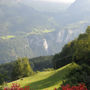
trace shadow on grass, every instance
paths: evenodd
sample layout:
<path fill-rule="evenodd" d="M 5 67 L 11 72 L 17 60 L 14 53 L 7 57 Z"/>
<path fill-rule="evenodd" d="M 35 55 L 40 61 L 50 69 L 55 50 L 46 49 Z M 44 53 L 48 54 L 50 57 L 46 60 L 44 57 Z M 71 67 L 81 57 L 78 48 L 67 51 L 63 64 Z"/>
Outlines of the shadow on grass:
<path fill-rule="evenodd" d="M 31 90 L 32 90 L 33 87 L 33 90 L 42 90 L 46 88 L 48 88 L 54 85 L 56 85 L 64 80 L 63 77 L 65 77 L 65 75 L 66 75 L 68 70 L 66 68 L 61 70 L 57 72 L 56 72 L 47 78 L 42 80 L 31 83 L 26 86 L 30 86 L 31 88 Z"/>

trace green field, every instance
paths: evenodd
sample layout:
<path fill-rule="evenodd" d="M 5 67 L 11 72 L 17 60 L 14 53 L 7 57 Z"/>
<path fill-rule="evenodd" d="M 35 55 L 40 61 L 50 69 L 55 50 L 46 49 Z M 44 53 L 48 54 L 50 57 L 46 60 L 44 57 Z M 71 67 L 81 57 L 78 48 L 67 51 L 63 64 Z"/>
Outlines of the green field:
<path fill-rule="evenodd" d="M 14 38 L 16 37 L 12 35 L 8 35 L 6 36 L 1 36 L 0 38 L 6 40 L 4 39 L 9 39 Z"/>
<path fill-rule="evenodd" d="M 17 83 L 21 85 L 21 87 L 28 86 L 29 86 L 34 90 L 54 90 L 54 88 L 56 88 L 60 87 L 60 86 L 62 83 L 64 79 L 63 77 L 68 73 L 69 73 L 69 69 L 73 69 L 77 67 L 78 67 L 78 65 L 74 63 L 73 64 L 69 64 L 57 70 L 45 71 L 36 73 L 36 74 L 30 77 L 23 78 L 23 80 L 19 79 L 19 80 L 9 83 L 8 84 L 9 88 L 10 87 L 12 83 Z"/>

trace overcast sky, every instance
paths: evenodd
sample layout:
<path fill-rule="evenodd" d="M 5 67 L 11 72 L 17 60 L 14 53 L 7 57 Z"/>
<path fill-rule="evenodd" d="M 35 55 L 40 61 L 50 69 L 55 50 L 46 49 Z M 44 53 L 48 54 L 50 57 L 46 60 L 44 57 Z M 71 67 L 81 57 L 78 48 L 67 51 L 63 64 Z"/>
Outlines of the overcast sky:
<path fill-rule="evenodd" d="M 64 3 L 72 3 L 76 0 L 38 0 L 41 1 L 52 2 Z"/>

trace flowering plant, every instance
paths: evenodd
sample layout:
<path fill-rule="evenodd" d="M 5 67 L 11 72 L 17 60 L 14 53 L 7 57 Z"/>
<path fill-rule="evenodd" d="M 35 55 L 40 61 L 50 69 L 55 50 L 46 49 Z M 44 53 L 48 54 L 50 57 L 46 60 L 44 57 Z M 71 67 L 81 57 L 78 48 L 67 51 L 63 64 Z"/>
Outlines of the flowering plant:
<path fill-rule="evenodd" d="M 71 87 L 68 83 L 66 86 L 62 86 L 62 90 L 87 90 L 87 86 L 86 88 L 85 84 L 80 84 L 77 86 L 73 86 Z"/>
<path fill-rule="evenodd" d="M 19 90 L 20 88 L 20 84 L 14 83 L 13 82 L 11 88 L 5 87 L 4 90 Z"/>
<path fill-rule="evenodd" d="M 70 86 L 68 83 L 66 86 L 62 85 L 61 88 L 61 90 L 87 90 L 87 86 L 86 88 L 85 84 L 80 84 L 77 86 Z M 11 88 L 5 87 L 4 90 L 30 90 L 30 86 L 25 87 L 24 89 L 22 88 L 20 88 L 20 84 L 14 83 L 13 82 Z M 56 88 L 53 90 L 58 90 Z"/>
<path fill-rule="evenodd" d="M 30 90 L 30 86 L 27 86 L 23 88 L 20 87 L 20 84 L 14 83 L 13 82 L 11 88 L 5 87 L 4 90 Z"/>
<path fill-rule="evenodd" d="M 61 88 L 61 90 L 87 90 L 87 86 L 86 88 L 85 84 L 80 84 L 77 86 L 70 86 L 68 83 L 66 86 L 62 85 Z M 53 90 L 58 90 L 56 88 Z"/>

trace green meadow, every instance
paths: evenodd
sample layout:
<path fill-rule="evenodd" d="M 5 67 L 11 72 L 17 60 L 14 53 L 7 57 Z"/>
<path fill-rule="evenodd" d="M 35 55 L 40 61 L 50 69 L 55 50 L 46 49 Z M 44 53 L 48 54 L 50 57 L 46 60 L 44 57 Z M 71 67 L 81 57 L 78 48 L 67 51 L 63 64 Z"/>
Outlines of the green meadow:
<path fill-rule="evenodd" d="M 9 35 L 5 36 L 1 36 L 0 38 L 3 39 L 9 39 L 14 38 L 16 37 L 12 35 Z"/>
<path fill-rule="evenodd" d="M 37 90 L 54 90 L 54 88 L 56 88 L 60 87 L 64 80 L 65 81 L 65 79 L 64 79 L 65 75 L 67 75 L 68 74 L 70 69 L 74 69 L 74 68 L 78 67 L 78 65 L 74 63 L 70 63 L 72 64 L 69 64 L 57 70 L 53 70 L 40 72 L 37 72 L 35 75 L 21 79 L 17 80 L 18 81 L 14 81 L 12 82 L 7 84 L 9 88 L 12 84 L 12 83 L 16 83 L 20 84 L 21 87 L 29 86 L 32 88 L 30 89 Z"/>

